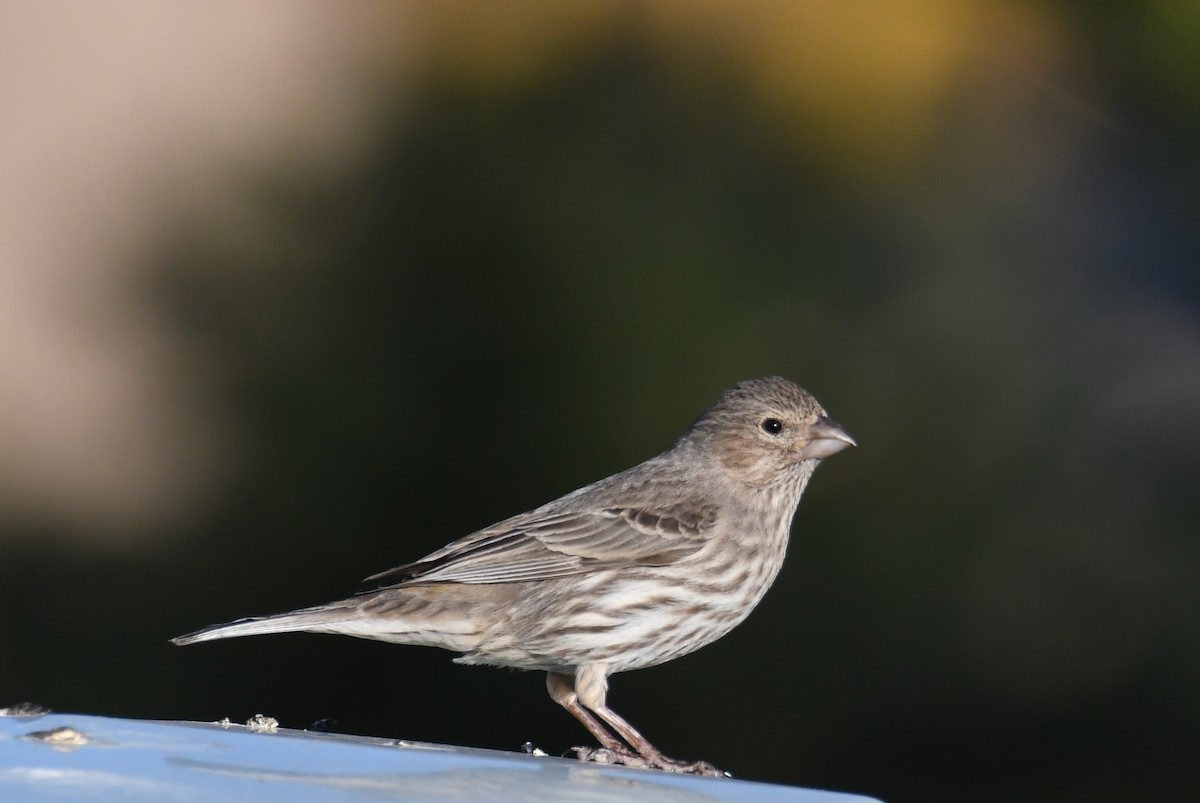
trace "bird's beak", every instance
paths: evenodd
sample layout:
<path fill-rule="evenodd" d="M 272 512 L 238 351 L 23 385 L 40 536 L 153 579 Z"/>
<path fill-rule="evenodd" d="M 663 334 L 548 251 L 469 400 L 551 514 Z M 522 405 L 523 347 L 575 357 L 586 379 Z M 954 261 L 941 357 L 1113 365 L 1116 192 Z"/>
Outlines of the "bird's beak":
<path fill-rule="evenodd" d="M 848 447 L 857 445 L 854 439 L 843 430 L 841 426 L 827 416 L 821 416 L 810 428 L 806 436 L 796 440 L 789 451 L 789 455 L 794 462 L 813 459 L 824 459 Z"/>

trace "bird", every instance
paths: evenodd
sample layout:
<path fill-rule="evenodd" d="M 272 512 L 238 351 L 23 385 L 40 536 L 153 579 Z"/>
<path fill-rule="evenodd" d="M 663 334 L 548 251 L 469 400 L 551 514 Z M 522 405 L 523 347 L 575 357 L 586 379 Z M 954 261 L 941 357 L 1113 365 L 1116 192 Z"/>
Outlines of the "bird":
<path fill-rule="evenodd" d="M 456 540 L 416 561 L 367 577 L 368 589 L 338 601 L 274 615 L 241 619 L 171 639 L 179 645 L 243 636 L 300 631 L 339 634 L 400 644 L 433 646 L 459 653 L 456 663 L 545 671 L 549 696 L 581 722 L 602 747 L 574 748 L 581 759 L 675 772 L 722 776 L 709 762 L 669 759 L 606 703 L 610 675 L 671 662 L 723 637 L 749 615 L 775 580 L 783 564 L 794 514 L 818 462 L 857 443 L 808 392 L 783 377 L 771 376 L 738 383 L 721 394 L 666 451 L 630 468 Z"/>

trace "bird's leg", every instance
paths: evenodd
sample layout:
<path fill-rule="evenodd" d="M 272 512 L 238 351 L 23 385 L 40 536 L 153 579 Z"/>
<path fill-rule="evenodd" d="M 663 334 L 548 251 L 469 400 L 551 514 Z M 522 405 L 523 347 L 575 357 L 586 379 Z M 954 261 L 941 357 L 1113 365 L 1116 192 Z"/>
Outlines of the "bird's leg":
<path fill-rule="evenodd" d="M 586 665 L 577 671 L 573 686 L 577 698 L 575 704 L 584 706 L 615 730 L 648 766 L 674 772 L 683 772 L 715 777 L 726 777 L 724 773 L 706 762 L 685 762 L 669 758 L 656 748 L 630 724 L 606 705 L 607 683 L 606 668 L 602 665 Z M 625 761 L 620 763 L 633 763 Z"/>
<path fill-rule="evenodd" d="M 631 725 L 605 704 L 593 709 L 596 715 L 609 725 L 652 766 L 668 771 L 689 773 L 714 777 L 725 777 L 725 773 L 705 761 L 687 762 L 669 758 L 656 748 Z"/>
<path fill-rule="evenodd" d="M 578 719 L 605 749 L 621 755 L 629 754 L 628 748 L 623 744 L 595 717 L 579 703 L 574 684 L 574 677 L 560 673 L 551 672 L 547 674 L 547 688 L 551 698 Z"/>

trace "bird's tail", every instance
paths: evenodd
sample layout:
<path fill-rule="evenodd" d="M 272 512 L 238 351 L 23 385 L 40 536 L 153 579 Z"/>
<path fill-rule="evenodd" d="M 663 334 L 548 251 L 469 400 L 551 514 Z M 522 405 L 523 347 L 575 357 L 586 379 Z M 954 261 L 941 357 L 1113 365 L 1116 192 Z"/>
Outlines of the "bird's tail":
<path fill-rule="evenodd" d="M 354 618 L 359 607 L 353 599 L 269 616 L 245 618 L 228 623 L 210 626 L 194 632 L 171 639 L 175 645 L 184 645 L 213 640 L 263 634 L 305 631 L 314 632 L 345 632 L 345 624 Z"/>

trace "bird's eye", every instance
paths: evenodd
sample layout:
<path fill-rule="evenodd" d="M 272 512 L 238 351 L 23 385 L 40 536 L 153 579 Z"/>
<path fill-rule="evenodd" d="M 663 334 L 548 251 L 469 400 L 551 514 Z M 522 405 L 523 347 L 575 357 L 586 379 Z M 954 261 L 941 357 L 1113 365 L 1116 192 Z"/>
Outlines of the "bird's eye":
<path fill-rule="evenodd" d="M 783 430 L 783 425 L 781 421 L 775 418 L 765 418 L 760 425 L 761 429 L 768 434 L 775 435 L 779 434 Z"/>

